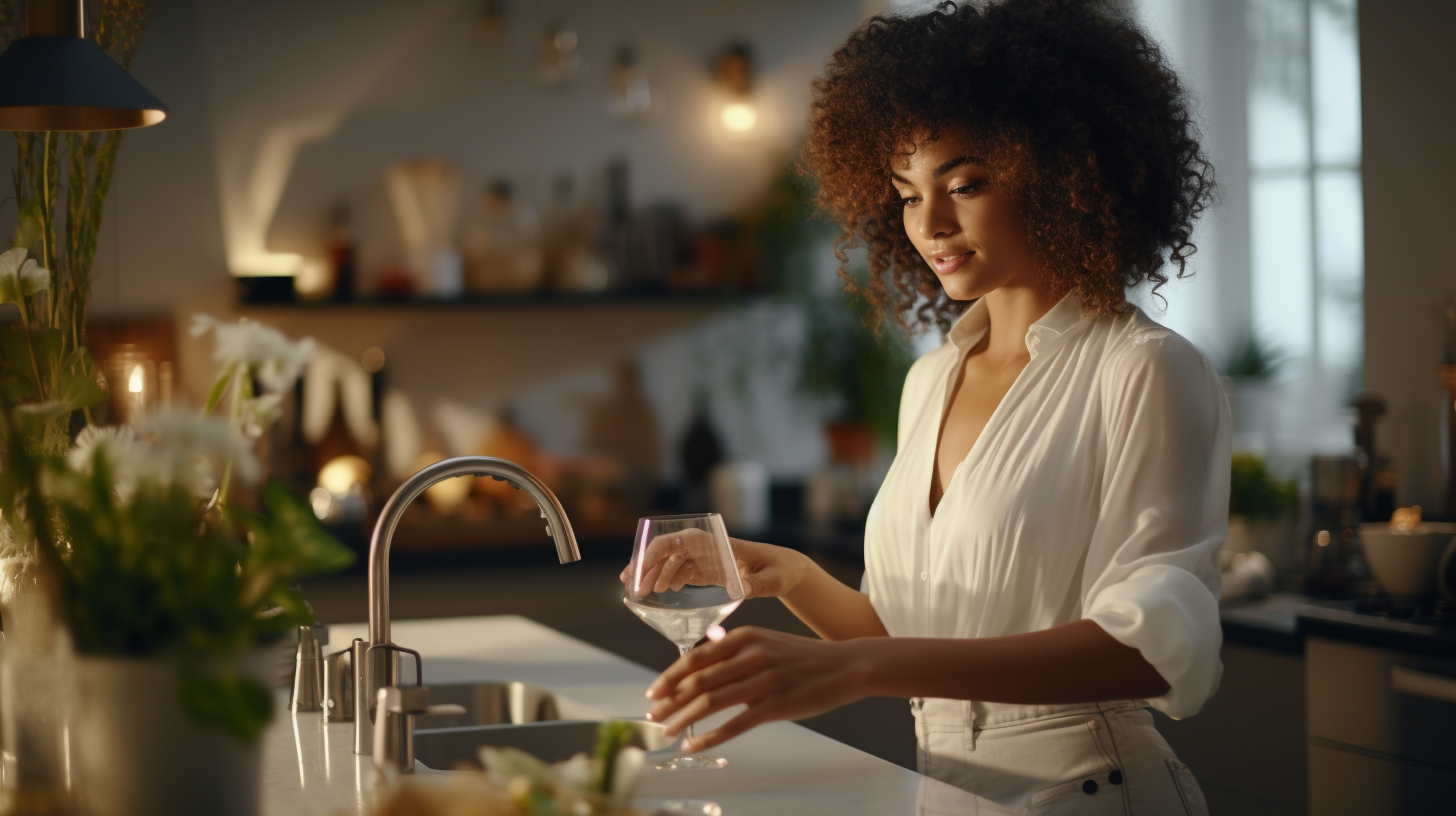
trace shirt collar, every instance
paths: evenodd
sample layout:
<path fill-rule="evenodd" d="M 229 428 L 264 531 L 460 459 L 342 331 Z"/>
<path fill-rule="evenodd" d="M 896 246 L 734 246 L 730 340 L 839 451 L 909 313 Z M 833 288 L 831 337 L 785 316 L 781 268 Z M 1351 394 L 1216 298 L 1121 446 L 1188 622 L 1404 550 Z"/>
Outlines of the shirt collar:
<path fill-rule="evenodd" d="M 1038 344 L 1044 338 L 1059 337 L 1081 322 L 1083 315 L 1080 299 L 1074 291 L 1064 296 L 1055 306 L 1029 327 L 1027 334 L 1027 348 L 1034 353 Z M 951 328 L 947 339 L 963 354 L 980 341 L 989 327 L 989 314 L 983 298 L 977 300 Z"/>

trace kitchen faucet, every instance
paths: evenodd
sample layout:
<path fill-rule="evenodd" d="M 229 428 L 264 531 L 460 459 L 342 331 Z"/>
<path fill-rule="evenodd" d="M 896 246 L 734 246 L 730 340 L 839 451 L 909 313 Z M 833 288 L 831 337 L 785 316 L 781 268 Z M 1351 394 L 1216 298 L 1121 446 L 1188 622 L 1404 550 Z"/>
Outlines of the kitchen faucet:
<path fill-rule="evenodd" d="M 406 480 L 393 494 L 382 509 L 371 538 L 368 571 L 369 601 L 369 640 L 355 639 L 351 647 L 354 715 L 354 753 L 364 755 L 374 753 L 376 707 L 380 689 L 400 686 L 399 656 L 401 652 L 412 654 L 418 665 L 419 655 L 392 643 L 388 561 L 391 542 L 396 526 L 408 505 L 429 487 L 448 478 L 467 475 L 489 476 L 526 491 L 537 503 L 546 522 L 545 531 L 554 541 L 560 563 L 581 560 L 574 534 L 559 500 L 540 480 L 520 465 L 498 458 L 483 456 L 465 456 L 446 459 L 426 467 Z M 390 726 L 402 733 L 388 735 L 388 739 L 398 745 L 407 745 L 410 739 L 408 718 L 401 717 Z"/>

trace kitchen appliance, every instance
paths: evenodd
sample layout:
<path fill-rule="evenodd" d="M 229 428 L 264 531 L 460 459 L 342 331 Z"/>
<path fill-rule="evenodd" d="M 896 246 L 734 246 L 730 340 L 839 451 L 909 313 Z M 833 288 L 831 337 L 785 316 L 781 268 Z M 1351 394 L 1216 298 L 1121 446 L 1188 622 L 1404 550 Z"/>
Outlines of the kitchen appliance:
<path fill-rule="evenodd" d="M 1358 552 L 1355 542 L 1361 515 L 1362 484 L 1364 472 L 1362 459 L 1351 456 L 1314 456 L 1311 461 L 1312 492 L 1311 515 L 1311 532 L 1308 553 L 1309 576 L 1306 589 L 1312 594 L 1328 597 L 1341 597 L 1347 595 L 1358 565 L 1352 562 Z"/>

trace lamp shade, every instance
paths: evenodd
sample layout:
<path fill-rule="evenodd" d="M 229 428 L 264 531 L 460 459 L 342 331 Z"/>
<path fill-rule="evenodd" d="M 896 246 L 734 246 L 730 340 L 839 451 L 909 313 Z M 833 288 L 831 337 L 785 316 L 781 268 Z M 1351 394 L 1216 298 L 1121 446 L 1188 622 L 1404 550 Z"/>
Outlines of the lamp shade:
<path fill-rule="evenodd" d="M 16 39 L 0 57 L 0 131 L 101 131 L 140 128 L 160 123 L 167 115 L 167 107 L 90 39 L 76 36 L 29 36 Z"/>

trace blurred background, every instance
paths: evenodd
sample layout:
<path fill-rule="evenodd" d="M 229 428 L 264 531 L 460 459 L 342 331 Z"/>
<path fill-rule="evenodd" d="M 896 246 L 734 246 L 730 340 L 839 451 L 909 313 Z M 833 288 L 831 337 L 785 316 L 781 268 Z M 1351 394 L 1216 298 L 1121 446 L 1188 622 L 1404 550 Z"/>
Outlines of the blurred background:
<path fill-rule="evenodd" d="M 838 293 L 831 227 L 815 216 L 811 188 L 792 170 L 814 79 L 835 47 L 871 13 L 916 13 L 931 3 L 870 0 L 711 3 L 656 0 L 314 0 L 161 0 L 133 72 L 171 108 L 166 125 L 128 134 L 104 217 L 88 338 L 97 361 L 129 387 L 107 410 L 115 422 L 156 404 L 203 402 L 213 363 L 187 335 L 194 314 L 257 319 L 321 347 L 266 447 L 270 468 L 296 488 L 343 541 L 363 551 L 377 509 L 404 477 L 444 456 L 477 453 L 512 459 L 541 475 L 560 495 L 583 543 L 583 564 L 553 568 L 534 506 L 501 482 L 462 479 L 441 483 L 410 511 L 396 537 L 396 616 L 523 613 L 649 665 L 666 666 L 674 650 L 619 606 L 616 580 L 638 515 L 709 508 L 725 513 L 731 533 L 807 550 L 852 585 L 860 579 L 863 516 L 891 457 L 900 382 L 911 360 L 942 340 L 933 334 L 874 341 Z M 1167 729 L 1223 812 L 1304 813 L 1308 798 L 1303 643 L 1293 608 L 1309 599 L 1387 598 L 1361 551 L 1357 525 L 1421 504 L 1428 519 L 1456 513 L 1451 398 L 1435 372 L 1456 362 L 1456 278 L 1444 238 L 1452 220 L 1449 95 L 1456 63 L 1438 34 L 1456 25 L 1450 4 L 1401 0 L 1124 0 L 1183 74 L 1222 187 L 1222 203 L 1200 222 L 1193 277 L 1132 299 L 1198 345 L 1222 370 L 1234 410 L 1236 459 L 1229 604 L 1244 600 L 1245 652 L 1226 654 L 1225 713 L 1199 718 L 1211 729 L 1255 719 L 1270 735 L 1256 770 L 1220 766 L 1218 734 Z M 810 725 L 913 768 L 913 739 L 903 701 L 870 701 Z M 307 587 L 321 622 L 365 617 L 362 570 Z M 750 602 L 730 620 L 804 631 L 776 603 Z M 1450 628 L 1450 606 L 1406 614 Z M 14 207 L 0 207 L 0 233 L 14 229 Z"/>

